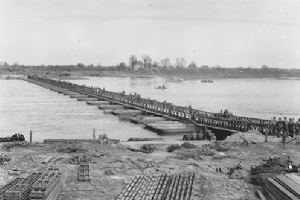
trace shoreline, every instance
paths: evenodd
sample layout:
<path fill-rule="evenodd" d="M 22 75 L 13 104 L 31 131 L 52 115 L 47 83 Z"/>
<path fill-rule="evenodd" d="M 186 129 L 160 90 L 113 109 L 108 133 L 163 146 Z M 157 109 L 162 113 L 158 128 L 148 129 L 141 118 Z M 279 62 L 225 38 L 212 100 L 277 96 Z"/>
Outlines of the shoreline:
<path fill-rule="evenodd" d="M 53 78 L 61 80 L 83 80 L 87 77 L 118 77 L 123 78 L 121 77 L 128 78 L 145 78 L 145 79 L 158 77 L 168 79 L 177 78 L 185 80 L 208 80 L 229 79 L 264 79 L 287 80 L 300 80 L 300 77 L 294 76 L 264 76 L 238 75 L 240 76 L 234 75 L 227 75 L 223 74 L 213 75 L 203 74 L 195 73 L 197 74 L 190 73 L 168 72 L 164 72 L 132 71 L 95 71 L 89 70 L 91 71 L 76 71 L 55 73 L 51 72 L 46 76 Z M 0 72 L 0 79 L 7 79 L 11 78 L 13 79 L 21 77 L 27 76 L 27 74 L 37 74 L 42 75 L 46 73 L 43 71 L 32 71 L 34 72 L 19 73 L 9 74 L 11 73 Z"/>
<path fill-rule="evenodd" d="M 300 145 L 288 144 L 288 148 L 282 148 L 280 142 L 264 142 L 250 143 L 247 147 L 242 144 L 242 139 L 230 141 L 220 141 L 220 144 L 224 150 L 218 151 L 215 147 L 216 142 L 207 140 L 197 141 L 178 141 L 166 140 L 162 141 L 128 142 L 105 144 L 97 140 L 81 141 L 76 142 L 72 141 L 65 143 L 55 142 L 51 144 L 37 143 L 23 143 L 23 145 L 14 145 L 18 143 L 10 143 L 8 144 L 0 143 L 0 154 L 7 156 L 13 160 L 6 162 L 0 171 L 2 175 L 2 179 L 0 179 L 0 185 L 2 186 L 17 177 L 23 177 L 31 173 L 36 172 L 43 168 L 54 166 L 60 169 L 64 172 L 62 183 L 62 188 L 58 200 L 65 200 L 83 198 L 88 200 L 107 199 L 115 199 L 125 187 L 125 185 L 134 175 L 155 171 L 174 173 L 180 173 L 186 171 L 193 171 L 203 178 L 200 185 L 194 185 L 198 188 L 205 186 L 201 191 L 202 198 L 198 200 L 212 199 L 221 200 L 225 200 L 234 193 L 236 199 L 244 198 L 256 200 L 260 199 L 256 196 L 256 186 L 249 182 L 249 171 L 251 166 L 261 164 L 261 158 L 268 159 L 271 155 L 284 156 L 290 156 L 291 160 L 300 161 Z M 83 154 L 92 160 L 89 162 L 91 183 L 82 183 L 77 181 L 76 177 L 78 165 L 73 163 L 74 157 L 82 157 Z M 241 161 L 242 170 L 239 170 L 240 175 L 235 178 L 231 178 L 227 175 L 228 169 L 234 166 Z M 147 153 L 132 151 L 135 149 L 139 149 L 144 145 L 149 145 L 154 148 L 153 152 Z M 10 174 L 10 169 L 17 169 L 23 171 L 20 175 L 14 174 Z M 178 149 L 171 152 L 167 150 L 170 145 L 177 145 Z M 223 172 L 216 172 L 215 168 L 221 168 Z M 7 149 L 10 144 L 13 147 Z M 89 190 L 85 189 L 89 186 Z"/>

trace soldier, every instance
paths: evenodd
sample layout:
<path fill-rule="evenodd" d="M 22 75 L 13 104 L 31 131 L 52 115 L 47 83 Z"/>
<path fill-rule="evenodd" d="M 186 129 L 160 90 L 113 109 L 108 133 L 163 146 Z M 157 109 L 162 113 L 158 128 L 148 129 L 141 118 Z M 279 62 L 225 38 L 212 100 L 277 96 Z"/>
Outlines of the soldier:
<path fill-rule="evenodd" d="M 283 123 L 281 118 L 278 118 L 280 119 L 276 122 L 277 136 L 278 138 L 282 135 Z"/>
<path fill-rule="evenodd" d="M 286 117 L 284 117 L 283 126 L 283 131 L 286 137 L 287 135 L 288 137 L 289 133 L 288 126 L 289 122 Z"/>
<path fill-rule="evenodd" d="M 276 124 L 277 122 L 276 117 L 272 117 L 274 118 L 271 120 L 271 123 L 272 135 L 277 135 L 277 131 Z"/>
<path fill-rule="evenodd" d="M 295 124 L 295 133 L 298 137 L 300 134 L 300 117 L 297 122 Z"/>
<path fill-rule="evenodd" d="M 289 136 L 293 138 L 294 136 L 294 122 L 293 118 L 291 118 L 289 119 L 288 128 Z"/>

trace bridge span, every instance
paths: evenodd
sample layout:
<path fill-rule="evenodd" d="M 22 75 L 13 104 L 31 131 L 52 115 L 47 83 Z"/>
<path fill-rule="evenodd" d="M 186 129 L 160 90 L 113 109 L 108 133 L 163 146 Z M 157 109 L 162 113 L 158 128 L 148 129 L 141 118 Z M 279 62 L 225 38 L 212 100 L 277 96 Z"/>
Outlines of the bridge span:
<path fill-rule="evenodd" d="M 96 87 L 75 84 L 65 81 L 57 80 L 39 76 L 28 76 L 27 81 L 41 86 L 59 90 L 67 90 L 93 98 L 100 100 L 108 101 L 112 104 L 122 105 L 127 108 L 134 109 L 156 116 L 162 117 L 168 120 L 177 121 L 184 123 L 188 125 L 193 125 L 197 128 L 207 128 L 215 132 L 231 133 L 238 132 L 245 132 L 249 130 L 254 129 L 264 133 L 268 132 L 271 128 L 271 121 L 262 119 L 237 116 L 234 115 L 226 116 L 220 113 L 215 113 L 194 109 L 190 105 L 190 107 L 177 106 L 165 101 L 163 102 L 148 98 L 143 98 L 138 94 L 127 94 L 124 92 L 117 92 L 109 91 Z"/>

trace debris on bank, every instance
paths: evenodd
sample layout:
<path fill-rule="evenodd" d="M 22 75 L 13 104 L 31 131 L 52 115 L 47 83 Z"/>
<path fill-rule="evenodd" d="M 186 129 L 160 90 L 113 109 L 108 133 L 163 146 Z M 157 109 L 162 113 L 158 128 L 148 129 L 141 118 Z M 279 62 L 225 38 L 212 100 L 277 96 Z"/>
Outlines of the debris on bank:
<path fill-rule="evenodd" d="M 156 149 L 155 145 L 151 144 L 145 144 L 143 145 L 138 149 L 130 147 L 127 147 L 128 150 L 135 152 L 150 153 L 151 153 Z"/>
<path fill-rule="evenodd" d="M 86 152 L 86 149 L 80 145 L 79 145 L 75 143 L 76 144 L 69 144 L 65 146 L 60 146 L 57 150 L 57 152 L 66 153 L 82 153 Z"/>
<path fill-rule="evenodd" d="M 172 152 L 176 150 L 181 148 L 182 147 L 178 144 L 172 144 L 167 147 L 167 152 Z"/>
<path fill-rule="evenodd" d="M 80 164 L 87 163 L 91 163 L 92 161 L 91 157 L 85 154 L 81 155 L 77 155 L 73 156 L 72 157 L 70 160 L 70 164 Z"/>
<path fill-rule="evenodd" d="M 7 155 L 1 155 L 0 153 L 0 165 L 3 165 L 11 160 L 11 159 L 12 158 Z"/>
<path fill-rule="evenodd" d="M 251 181 L 255 184 L 260 185 L 264 185 L 265 181 L 270 177 L 274 177 L 276 175 L 287 173 L 297 173 L 298 171 L 298 167 L 288 156 L 287 158 L 281 157 L 271 156 L 270 158 L 263 160 L 263 161 L 260 165 L 254 166 L 251 169 Z"/>
<path fill-rule="evenodd" d="M 12 142 L 8 142 L 2 145 L 2 146 L 4 149 L 9 151 L 10 150 L 14 148 L 24 148 L 32 146 L 35 146 L 35 144 L 32 144 L 25 141 L 16 141 Z"/>
<path fill-rule="evenodd" d="M 203 159 L 202 156 L 214 156 L 215 154 L 216 153 L 208 148 L 203 148 L 189 149 L 185 149 L 181 148 L 175 152 L 176 154 L 175 158 L 183 160 L 193 159 L 196 160 L 201 160 Z"/>
<path fill-rule="evenodd" d="M 285 158 L 272 156 L 269 158 L 264 160 L 260 165 L 252 167 L 250 171 L 251 182 L 261 187 L 263 192 L 258 194 L 261 196 L 263 195 L 273 200 L 293 199 L 300 199 L 300 176 L 297 175 L 299 165 L 297 166 L 289 157 Z"/>
<path fill-rule="evenodd" d="M 129 138 L 128 141 L 131 141 L 129 142 L 134 141 L 160 141 L 164 139 L 162 138 Z"/>

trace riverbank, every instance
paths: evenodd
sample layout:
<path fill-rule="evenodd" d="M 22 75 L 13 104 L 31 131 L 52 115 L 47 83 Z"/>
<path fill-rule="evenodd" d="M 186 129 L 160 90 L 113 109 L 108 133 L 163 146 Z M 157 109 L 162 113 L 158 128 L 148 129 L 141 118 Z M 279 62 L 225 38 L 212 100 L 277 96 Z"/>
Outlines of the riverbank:
<path fill-rule="evenodd" d="M 228 200 L 229 199 L 258 199 L 255 194 L 256 186 L 249 183 L 249 178 L 248 174 L 251 166 L 261 163 L 262 159 L 266 159 L 272 156 L 288 156 L 293 160 L 300 161 L 300 145 L 289 144 L 284 147 L 278 142 L 264 143 L 265 142 L 254 143 L 250 142 L 247 147 L 240 141 L 228 142 L 224 141 L 222 144 L 223 149 L 217 149 L 215 141 L 192 141 L 187 145 L 178 140 L 161 140 L 163 141 L 140 142 L 124 142 L 117 144 L 101 144 L 96 141 L 85 141 L 73 143 L 56 143 L 48 144 L 38 143 L 14 146 L 8 149 L 6 144 L 1 144 L 0 154 L 9 156 L 11 160 L 0 167 L 0 185 L 4 184 L 16 177 L 24 176 L 31 173 L 46 167 L 53 166 L 60 168 L 64 173 L 62 181 L 62 189 L 57 200 L 72 200 L 81 199 L 94 200 L 98 199 L 109 200 L 115 199 L 118 194 L 124 189 L 126 183 L 130 178 L 138 173 L 156 170 L 161 171 L 168 171 L 173 173 L 185 171 L 193 171 L 201 176 L 202 182 L 198 187 L 201 188 L 202 199 Z M 72 163 L 73 157 L 85 155 L 90 159 L 90 174 L 91 182 L 77 182 L 77 165 Z M 231 178 L 227 175 L 228 169 L 237 165 L 239 162 L 243 167 L 238 177 Z M 146 144 L 153 146 L 153 152 L 147 153 L 132 151 L 132 149 L 137 149 Z M 25 172 L 18 175 L 10 175 L 8 171 L 12 169 L 17 169 Z M 180 147 L 170 153 L 167 150 L 170 145 L 176 145 Z M 221 168 L 223 172 L 216 172 L 216 168 Z"/>
<path fill-rule="evenodd" d="M 120 77 L 143 78 L 151 78 L 160 77 L 168 79 L 198 80 L 217 79 L 261 79 L 268 78 L 282 80 L 300 80 L 299 74 L 298 76 L 297 73 L 292 73 L 288 75 L 287 73 L 280 74 L 265 73 L 257 71 L 250 72 L 246 72 L 245 70 L 232 69 L 228 68 L 229 71 L 224 70 L 219 71 L 215 69 L 181 69 L 163 70 L 159 70 L 155 69 L 150 71 L 142 69 L 134 70 L 135 71 L 127 70 L 111 70 L 104 68 L 100 70 L 92 68 L 82 69 L 66 70 L 58 68 L 56 70 L 50 69 L 41 68 L 27 69 L 24 68 L 17 70 L 0 69 L 0 79 L 4 77 L 23 76 L 23 75 L 34 74 L 42 76 L 46 75 L 46 76 L 57 79 L 68 80 L 78 80 L 85 79 L 85 77 Z"/>

